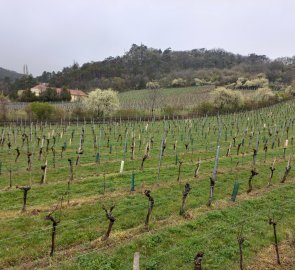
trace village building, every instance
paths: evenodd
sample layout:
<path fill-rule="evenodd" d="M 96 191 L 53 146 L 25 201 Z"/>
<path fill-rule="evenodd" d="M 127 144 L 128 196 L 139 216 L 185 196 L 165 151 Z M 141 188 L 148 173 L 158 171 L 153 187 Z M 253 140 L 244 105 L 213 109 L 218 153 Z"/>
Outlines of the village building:
<path fill-rule="evenodd" d="M 47 91 L 45 90 L 49 88 L 53 89 L 58 93 L 56 94 L 60 94 L 62 90 L 62 88 L 58 88 L 50 87 L 48 83 L 42 83 L 35 86 L 30 89 L 32 93 L 34 93 L 38 98 L 42 92 Z M 87 94 L 80 90 L 76 89 L 67 89 L 71 96 L 71 102 L 75 102 L 80 100 L 85 97 L 87 97 Z"/>
<path fill-rule="evenodd" d="M 33 94 L 34 92 L 35 96 L 39 97 L 41 93 L 45 91 L 48 87 L 49 89 L 49 84 L 47 83 L 43 83 L 39 84 L 35 86 L 30 89 Z"/>

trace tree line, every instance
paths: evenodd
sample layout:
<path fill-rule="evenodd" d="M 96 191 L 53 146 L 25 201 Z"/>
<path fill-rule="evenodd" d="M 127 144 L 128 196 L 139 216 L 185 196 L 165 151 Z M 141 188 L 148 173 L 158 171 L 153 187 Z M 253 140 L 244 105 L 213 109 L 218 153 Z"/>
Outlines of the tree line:
<path fill-rule="evenodd" d="M 291 83 L 294 78 L 295 72 L 295 57 L 290 58 L 286 57 L 273 60 L 264 55 L 251 54 L 247 56 L 231 53 L 221 49 L 214 49 L 208 50 L 203 48 L 184 51 L 174 51 L 169 48 L 165 50 L 150 48 L 143 44 L 139 45 L 133 44 L 130 49 L 123 56 L 109 57 L 102 61 L 86 63 L 80 66 L 77 62 L 59 72 L 51 72 L 45 71 L 39 76 L 35 78 L 32 76 L 24 76 L 12 82 L 3 79 L 0 87 L 5 91 L 9 92 L 12 97 L 16 97 L 16 91 L 20 89 L 28 89 L 39 82 L 49 83 L 50 86 L 59 87 L 78 88 L 84 90 L 97 88 L 106 89 L 111 88 L 118 91 L 123 91 L 131 89 L 141 89 L 145 88 L 147 83 L 153 81 L 158 81 L 161 87 L 168 87 L 179 86 L 172 81 L 176 79 L 181 82 L 181 86 L 188 86 L 195 85 L 200 82 L 207 84 L 223 85 L 233 83 L 237 81 L 239 77 L 246 77 L 250 78 L 260 73 L 264 73 L 269 81 L 271 86 L 278 90 Z"/>

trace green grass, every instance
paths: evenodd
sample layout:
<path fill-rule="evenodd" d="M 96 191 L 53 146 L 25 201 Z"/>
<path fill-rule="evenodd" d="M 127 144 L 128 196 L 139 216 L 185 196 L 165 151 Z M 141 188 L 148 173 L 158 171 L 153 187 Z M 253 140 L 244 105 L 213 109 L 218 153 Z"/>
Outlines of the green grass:
<path fill-rule="evenodd" d="M 31 172 L 26 170 L 26 144 L 22 147 L 21 134 L 30 134 L 29 126 L 16 127 L 12 125 L 4 128 L 5 143 L 1 147 L 0 159 L 2 163 L 2 172 L 0 176 L 0 226 L 0 266 L 6 268 L 10 267 L 21 268 L 30 263 L 36 268 L 51 267 L 57 269 L 131 269 L 133 252 L 141 251 L 141 269 L 193 269 L 193 258 L 198 251 L 205 251 L 204 269 L 235 269 L 238 264 L 238 247 L 236 239 L 238 229 L 244 222 L 244 233 L 247 240 L 245 246 L 245 257 L 247 265 L 259 250 L 272 244 L 272 230 L 267 221 L 268 213 L 274 211 L 281 219 L 278 226 L 280 241 L 285 240 L 287 232 L 295 233 L 294 220 L 294 172 L 293 167 L 284 185 L 280 183 L 289 155 L 293 155 L 292 137 L 295 133 L 293 127 L 295 107 L 291 102 L 258 111 L 220 116 L 222 127 L 220 141 L 221 149 L 213 205 L 210 209 L 206 205 L 209 193 L 209 178 L 212 174 L 217 144 L 218 122 L 216 117 L 160 122 L 128 122 L 93 125 L 99 148 L 94 149 L 92 125 L 85 125 L 84 151 L 78 166 L 74 166 L 74 180 L 70 186 L 70 196 L 67 195 L 69 171 L 68 158 L 76 159 L 82 126 L 70 125 L 37 126 L 33 131 L 29 149 L 33 154 L 33 167 Z M 51 238 L 51 223 L 44 218 L 59 203 L 63 195 L 63 208 L 53 215 L 62 220 L 57 227 L 56 254 L 51 261 L 48 256 Z M 54 131 L 56 135 L 56 168 L 53 167 L 51 148 L 53 141 L 51 135 L 48 154 L 46 150 L 46 139 L 42 157 L 38 159 L 37 137 L 47 136 Z M 99 240 L 109 226 L 101 205 L 108 206 L 116 205 L 113 212 L 116 219 L 110 239 L 103 243 Z M 259 174 L 253 181 L 253 192 L 246 196 L 254 149 L 259 129 L 259 148 L 256 167 Z M 149 232 L 144 229 L 144 220 L 147 212 L 148 202 L 142 192 L 149 188 L 155 201 Z M 187 199 L 186 210 L 192 215 L 191 220 L 178 216 L 185 183 L 190 183 L 192 189 Z M 27 213 L 21 213 L 23 193 L 15 188 L 15 184 L 24 185 L 30 184 L 33 188 L 28 192 Z M 158 180 L 158 169 L 160 149 L 164 128 L 167 129 L 166 146 Z M 154 142 L 142 172 L 140 166 L 145 147 L 152 137 Z M 235 179 L 241 183 L 237 202 L 231 204 L 230 199 Z M 266 188 L 270 172 L 269 167 L 276 157 L 276 169 L 273 180 L 273 186 Z M 41 167 L 48 160 L 48 172 L 46 184 L 40 185 Z M 178 167 L 175 163 L 176 153 L 183 162 L 180 184 L 177 180 Z M 135 160 L 130 160 L 132 136 L 135 136 Z M 200 176 L 194 179 L 197 159 L 201 159 Z M 283 156 L 283 145 L 288 134 L 289 141 L 285 160 Z M 135 173 L 135 192 L 130 192 L 132 171 Z M 14 162 L 17 145 L 22 151 L 17 163 Z M 68 146 L 62 159 L 59 154 L 65 141 Z M 120 163 L 125 158 L 124 173 L 119 173 Z M 9 171 L 11 167 L 13 188 L 9 188 Z M 265 163 L 263 147 L 267 142 L 268 150 Z M 100 152 L 100 164 L 95 163 L 96 151 Z M 237 155 L 237 146 L 244 138 L 244 144 Z M 232 142 L 231 157 L 225 155 Z M 275 130 L 278 131 L 272 148 L 273 135 Z M 127 152 L 123 151 L 126 133 Z M 10 151 L 7 145 L 9 139 L 13 143 Z M 76 131 L 70 145 L 71 131 Z M 177 152 L 172 148 L 177 140 Z M 185 149 L 185 143 L 189 143 L 189 150 Z M 236 147 L 232 144 L 236 136 Z M 122 142 L 117 139 L 122 134 Z M 112 145 L 112 153 L 108 145 Z"/>
<path fill-rule="evenodd" d="M 166 88 L 160 89 L 156 99 L 155 105 L 156 109 L 160 109 L 164 107 L 182 108 L 184 107 L 187 108 L 193 107 L 197 105 L 208 98 L 210 92 L 215 88 L 212 86 L 201 86 L 197 87 L 196 86 L 192 87 L 172 88 Z M 151 98 L 151 94 L 152 90 L 144 89 L 146 90 L 134 90 L 123 92 L 119 94 L 120 105 L 122 109 L 136 109 L 141 111 L 150 109 Z"/>

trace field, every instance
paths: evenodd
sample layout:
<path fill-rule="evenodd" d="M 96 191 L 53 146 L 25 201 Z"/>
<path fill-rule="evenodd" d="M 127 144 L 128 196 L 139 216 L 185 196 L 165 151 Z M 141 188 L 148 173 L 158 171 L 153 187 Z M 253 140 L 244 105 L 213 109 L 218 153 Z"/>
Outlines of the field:
<path fill-rule="evenodd" d="M 173 88 L 166 88 L 160 89 L 160 93 L 158 97 L 157 95 L 156 109 L 163 108 L 164 106 L 169 107 L 184 108 L 192 107 L 197 105 L 201 102 L 209 97 L 209 93 L 215 88 L 212 86 L 198 86 L 200 87 L 193 86 L 195 87 Z M 149 110 L 151 106 L 151 99 L 153 99 L 153 94 L 149 94 L 153 91 L 145 89 L 146 90 L 134 90 L 123 92 L 119 94 L 120 104 L 121 108 L 127 109 Z"/>
<path fill-rule="evenodd" d="M 240 256 L 237 236 L 246 238 L 242 246 L 244 269 L 295 269 L 294 253 L 295 249 L 295 173 L 293 167 L 295 105 L 291 102 L 255 111 L 211 117 L 150 122 L 136 121 L 132 122 L 88 123 L 62 122 L 58 124 L 37 123 L 18 125 L 12 123 L 1 128 L 0 223 L 0 269 L 132 269 L 134 252 L 140 252 L 140 269 L 156 270 L 161 269 L 194 269 L 194 257 L 199 251 L 204 253 L 202 264 L 203 269 L 239 269 Z M 277 267 L 274 245 L 273 225 L 269 223 L 269 218 L 276 223 L 281 265 Z M 115 206 L 110 217 L 115 219 L 108 239 L 103 239 L 110 223 L 103 208 L 109 210 L 111 206 Z M 144 190 L 150 190 L 154 203 L 148 225 L 145 222 L 150 204 Z M 49 256 L 52 242 L 52 227 L 56 220 L 55 248 L 53 256 Z M 26 209 L 22 212 L 24 191 L 28 186 Z M 232 200 L 233 187 L 239 183 L 236 201 Z M 191 186 L 185 197 L 183 192 L 187 183 Z M 251 171 L 259 172 L 249 182 Z M 212 203 L 209 202 L 210 186 L 212 191 Z M 270 180 L 270 168 L 275 169 Z M 218 145 L 220 149 L 217 161 Z M 181 210 L 183 200 L 185 204 Z"/>

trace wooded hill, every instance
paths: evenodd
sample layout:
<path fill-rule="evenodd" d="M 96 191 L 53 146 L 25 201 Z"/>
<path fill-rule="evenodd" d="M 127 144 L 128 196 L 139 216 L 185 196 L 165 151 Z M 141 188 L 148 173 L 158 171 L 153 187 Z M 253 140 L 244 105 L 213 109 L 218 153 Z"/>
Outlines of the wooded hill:
<path fill-rule="evenodd" d="M 46 82 L 55 87 L 66 87 L 74 89 L 77 88 L 85 90 L 89 90 L 95 88 L 112 88 L 118 91 L 123 91 L 133 89 L 141 89 L 146 88 L 147 82 L 154 81 L 158 81 L 161 87 L 178 87 L 189 86 L 197 84 L 205 84 L 224 85 L 234 83 L 241 77 L 248 78 L 252 78 L 257 76 L 257 74 L 263 73 L 270 82 L 270 86 L 274 89 L 279 90 L 290 84 L 295 77 L 295 57 L 290 58 L 286 57 L 273 60 L 264 55 L 251 54 L 247 56 L 227 52 L 221 49 L 195 49 L 187 51 L 174 51 L 169 48 L 165 50 L 150 48 L 144 45 L 139 45 L 133 44 L 128 52 L 122 56 L 114 57 L 109 57 L 102 61 L 86 63 L 81 66 L 77 63 L 65 68 L 59 72 L 48 72 L 44 71 L 42 75 L 36 78 L 25 79 L 17 80 L 15 84 L 11 86 L 11 90 L 28 88 L 37 81 L 42 82 Z"/>
<path fill-rule="evenodd" d="M 0 80 L 7 80 L 14 81 L 16 79 L 21 77 L 23 75 L 18 73 L 17 72 L 8 70 L 1 67 L 0 68 Z"/>
<path fill-rule="evenodd" d="M 163 51 L 159 49 L 149 48 L 144 45 L 139 45 L 133 44 L 128 52 L 122 56 L 114 57 L 110 57 L 102 61 L 87 63 L 80 66 L 76 63 L 69 67 L 64 68 L 61 72 L 43 72 L 42 76 L 37 78 L 39 81 L 48 82 L 53 85 L 59 87 L 67 86 L 73 88 L 89 89 L 97 87 L 104 88 L 112 88 L 119 91 L 123 91 L 129 89 L 141 89 L 146 87 L 146 83 L 153 80 L 159 81 L 161 86 L 166 87 L 171 86 L 172 80 L 176 78 L 183 78 L 185 81 L 183 86 L 195 84 L 195 78 L 219 85 L 229 84 L 237 81 L 238 77 L 243 76 L 252 76 L 261 73 L 265 73 L 271 84 L 277 87 L 282 84 L 290 84 L 295 75 L 295 57 L 291 58 L 282 58 L 271 61 L 267 56 L 253 54 L 246 56 L 235 54 L 219 49 L 208 50 L 206 49 L 195 49 L 188 51 L 174 51 L 169 48 Z"/>

